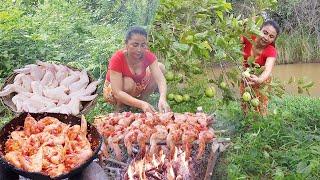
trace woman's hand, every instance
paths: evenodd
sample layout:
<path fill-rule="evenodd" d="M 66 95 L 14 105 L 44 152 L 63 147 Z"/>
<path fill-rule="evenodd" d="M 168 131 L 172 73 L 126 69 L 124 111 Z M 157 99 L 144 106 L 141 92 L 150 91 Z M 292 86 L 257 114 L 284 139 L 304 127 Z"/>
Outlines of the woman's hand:
<path fill-rule="evenodd" d="M 268 57 L 265 64 L 265 68 L 263 72 L 259 75 L 259 77 L 253 74 L 249 75 L 251 76 L 247 78 L 249 80 L 248 84 L 251 85 L 255 85 L 260 84 L 264 82 L 270 77 L 271 73 L 272 70 L 275 63 L 275 60 L 277 60 L 273 57 Z"/>
<path fill-rule="evenodd" d="M 166 99 L 162 98 L 160 98 L 158 104 L 159 112 L 161 113 L 165 113 L 171 111 L 170 107 L 167 102 Z"/>
<path fill-rule="evenodd" d="M 252 85 L 261 84 L 262 82 L 261 78 L 260 78 L 257 76 L 253 74 L 251 74 L 250 77 L 246 78 L 249 80 L 248 83 L 250 85 Z"/>
<path fill-rule="evenodd" d="M 148 103 L 143 101 L 142 105 L 141 106 L 141 110 L 142 108 L 143 112 L 147 112 L 154 113 L 155 111 L 154 107 Z"/>

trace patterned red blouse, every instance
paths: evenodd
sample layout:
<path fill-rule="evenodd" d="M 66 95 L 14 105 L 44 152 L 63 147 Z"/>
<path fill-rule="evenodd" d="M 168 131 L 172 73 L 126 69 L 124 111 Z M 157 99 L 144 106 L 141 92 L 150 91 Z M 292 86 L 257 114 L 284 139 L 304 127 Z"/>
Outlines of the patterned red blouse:
<path fill-rule="evenodd" d="M 126 60 L 126 57 L 123 51 L 121 50 L 119 50 L 112 56 L 109 62 L 107 75 L 106 76 L 106 81 L 107 79 L 110 83 L 110 70 L 112 70 L 121 73 L 123 77 L 131 77 L 136 83 L 140 83 L 145 76 L 146 74 L 146 68 L 150 65 L 156 60 L 156 56 L 151 52 L 150 51 L 146 51 L 143 61 L 143 70 L 141 74 L 135 75 L 130 70 Z"/>
<path fill-rule="evenodd" d="M 255 58 L 255 63 L 259 64 L 260 66 L 264 66 L 268 57 L 277 57 L 277 51 L 274 45 L 275 44 L 270 44 L 263 50 L 259 56 Z M 250 66 L 247 63 L 248 58 L 251 56 L 252 45 L 251 43 L 246 37 L 242 36 L 243 40 L 243 50 L 244 66 L 246 67 Z M 254 36 L 252 36 L 252 39 L 253 41 L 257 38 Z"/>

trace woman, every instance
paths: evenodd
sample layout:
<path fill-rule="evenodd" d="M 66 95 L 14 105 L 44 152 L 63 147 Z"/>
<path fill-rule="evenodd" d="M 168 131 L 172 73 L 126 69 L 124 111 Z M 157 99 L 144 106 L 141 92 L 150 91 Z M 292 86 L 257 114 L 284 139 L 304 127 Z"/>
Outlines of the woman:
<path fill-rule="evenodd" d="M 158 106 L 160 112 L 166 112 L 170 110 L 170 108 L 166 100 L 166 92 L 167 90 L 166 81 L 163 74 L 164 74 L 165 69 L 164 65 L 158 62 L 156 56 L 148 50 L 147 39 L 147 33 L 142 27 L 133 27 L 127 33 L 125 41 L 125 48 L 116 52 L 110 59 L 103 93 L 105 99 L 108 103 L 116 105 L 116 110 L 120 111 L 123 104 L 139 108 L 144 112 L 154 112 L 155 110 L 148 102 L 144 101 L 151 93 L 155 91 L 158 86 L 160 96 Z"/>
<path fill-rule="evenodd" d="M 251 86 L 254 92 L 255 96 L 259 99 L 260 103 L 256 110 L 262 115 L 267 115 L 268 97 L 260 92 L 261 87 L 266 84 L 271 82 L 270 76 L 276 60 L 277 55 L 277 51 L 275 46 L 275 42 L 280 32 L 280 27 L 276 22 L 272 20 L 267 20 L 269 21 L 264 22 L 261 28 L 261 35 L 257 37 L 253 36 L 251 37 L 255 44 L 256 45 L 252 45 L 250 41 L 244 37 L 240 37 L 243 44 L 243 50 L 244 66 L 245 68 L 249 67 L 247 60 L 250 56 L 255 59 L 255 63 L 259 64 L 260 67 L 264 67 L 263 72 L 259 75 L 250 74 L 250 77 L 246 78 L 246 81 L 241 83 L 240 88 L 240 93 L 243 94 L 247 86 Z M 242 107 L 246 113 L 248 108 L 247 103 L 242 103 Z"/>

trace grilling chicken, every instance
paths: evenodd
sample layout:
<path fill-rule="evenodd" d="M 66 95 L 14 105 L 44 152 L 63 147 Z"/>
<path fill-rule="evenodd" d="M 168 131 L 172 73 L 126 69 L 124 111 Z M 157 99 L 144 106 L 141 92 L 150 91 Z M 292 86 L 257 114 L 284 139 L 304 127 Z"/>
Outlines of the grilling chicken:
<path fill-rule="evenodd" d="M 216 137 L 213 130 L 208 125 L 213 119 L 204 113 L 174 113 L 170 112 L 166 113 L 138 113 L 124 112 L 120 113 L 111 113 L 105 116 L 99 116 L 95 118 L 94 123 L 98 130 L 104 137 L 106 145 L 103 154 L 109 156 L 108 148 L 110 148 L 117 160 L 122 160 L 122 152 L 119 144 L 124 144 L 127 149 L 128 154 L 132 156 L 132 150 L 133 144 L 139 145 L 140 153 L 143 157 L 147 151 L 148 152 L 147 156 L 150 157 L 158 153 L 159 148 L 158 144 L 166 144 L 168 149 L 168 155 L 171 160 L 174 156 L 175 148 L 181 144 L 186 154 L 186 160 L 190 159 L 193 142 L 197 141 L 199 145 L 197 156 L 197 158 L 200 158 L 204 152 L 206 143 L 208 143 Z M 150 148 L 147 150 L 147 144 L 150 144 Z"/>

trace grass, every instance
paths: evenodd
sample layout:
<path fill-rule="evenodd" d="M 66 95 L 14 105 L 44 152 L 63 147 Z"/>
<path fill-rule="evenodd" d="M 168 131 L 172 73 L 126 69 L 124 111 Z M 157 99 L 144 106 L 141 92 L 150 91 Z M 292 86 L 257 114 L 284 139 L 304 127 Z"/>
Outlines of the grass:
<path fill-rule="evenodd" d="M 282 34 L 280 35 L 277 41 L 278 57 L 278 63 L 281 64 L 285 64 L 298 63 L 296 62 L 303 63 L 318 62 L 320 61 L 319 56 L 320 58 L 320 50 L 316 35 L 309 35 L 309 36 L 304 32 L 300 32 L 303 30 L 297 30 L 289 34 L 290 33 Z"/>
<path fill-rule="evenodd" d="M 225 155 L 226 163 L 219 166 L 227 168 L 228 179 L 320 179 L 320 132 L 318 128 L 320 125 L 320 114 L 318 110 L 320 107 L 320 102 L 319 98 L 314 98 L 299 96 L 288 96 L 282 99 L 274 99 L 270 105 L 272 112 L 268 117 L 264 118 L 254 115 L 250 115 L 245 119 L 241 116 L 241 112 L 236 103 L 229 106 L 229 114 L 223 111 L 219 112 L 219 119 L 227 124 L 232 124 L 233 134 L 232 133 L 233 145 Z"/>

